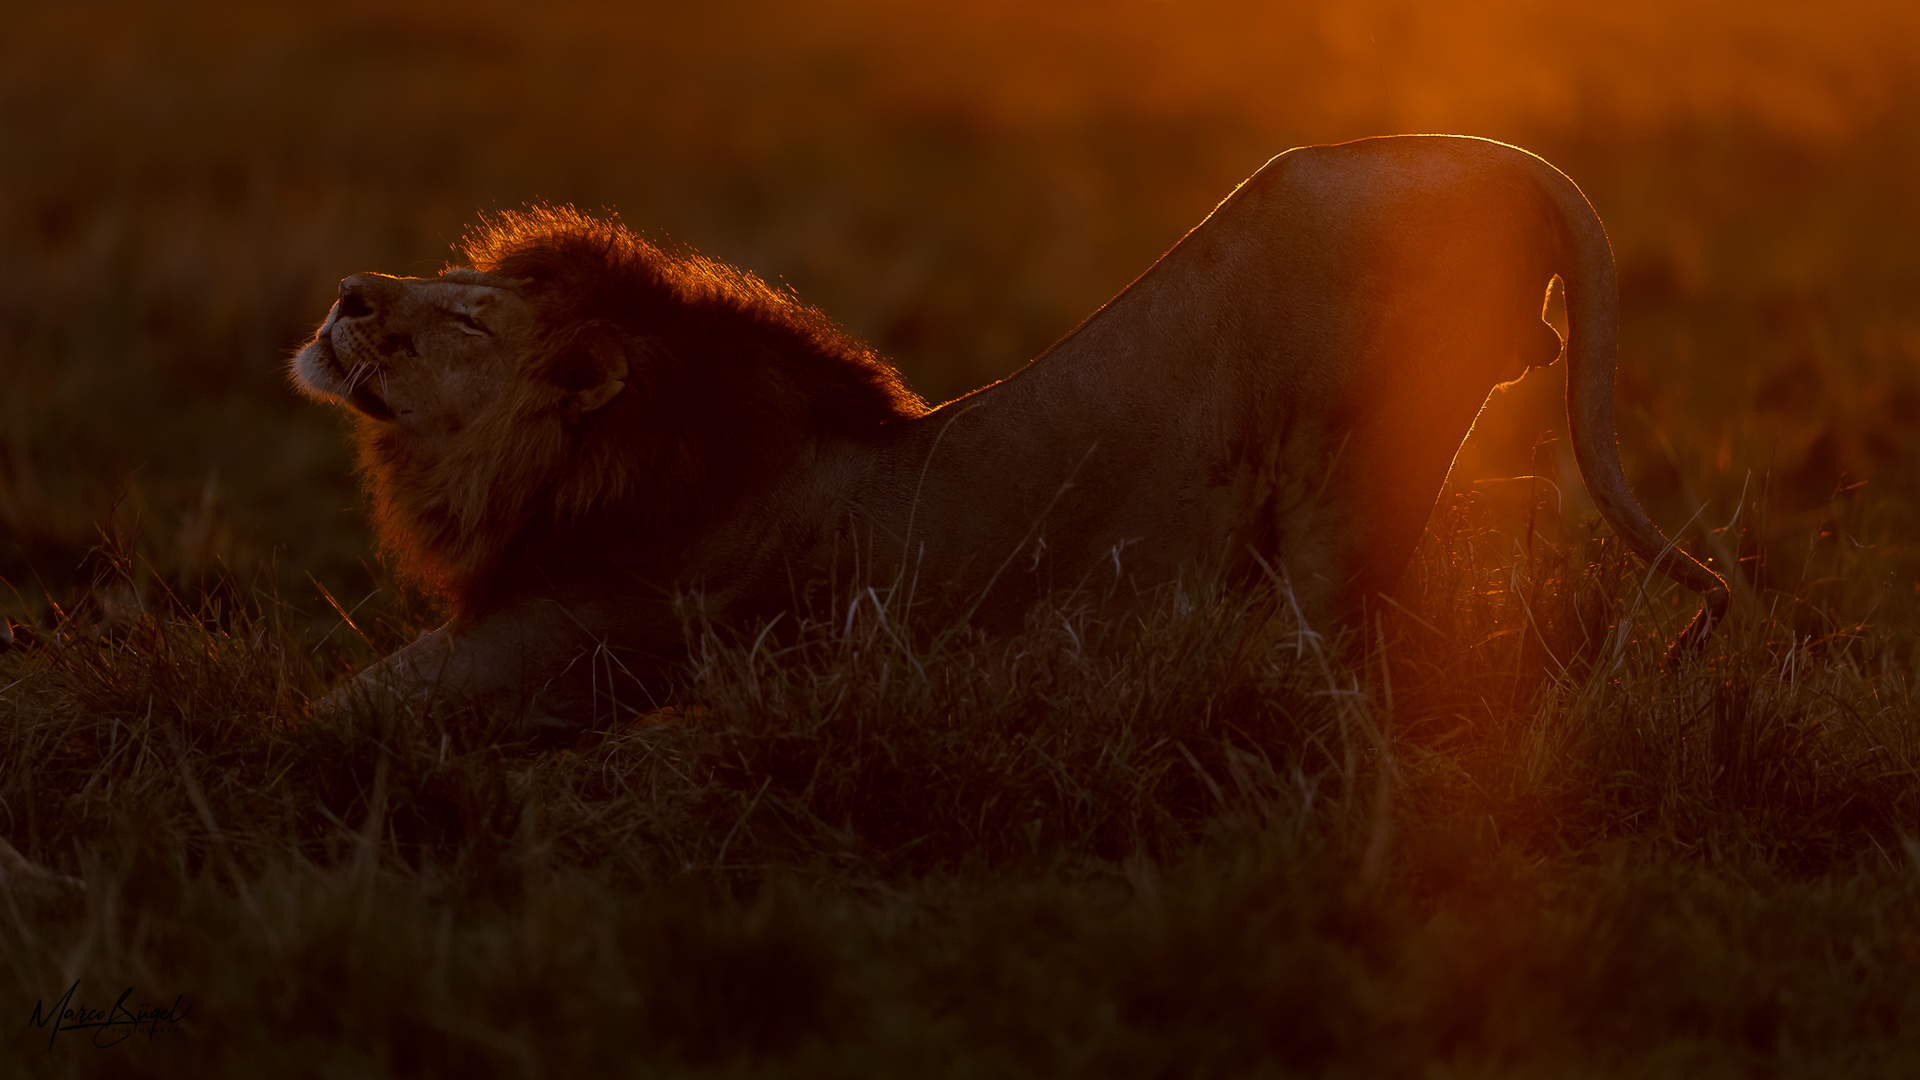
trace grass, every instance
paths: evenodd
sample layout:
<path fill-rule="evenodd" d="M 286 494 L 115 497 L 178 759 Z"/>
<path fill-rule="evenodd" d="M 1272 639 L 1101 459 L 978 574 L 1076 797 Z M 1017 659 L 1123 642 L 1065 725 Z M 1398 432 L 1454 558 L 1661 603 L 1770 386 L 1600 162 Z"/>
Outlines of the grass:
<path fill-rule="evenodd" d="M 1842 4 L 1813 25 L 1784 3 L 1556 13 L 1490 0 L 1440 21 L 1425 5 L 972 5 L 551 6 L 536 23 L 505 6 L 345 3 L 308 13 L 215 2 L 160 14 L 114 3 L 19 13 L 0 54 L 0 600 L 20 643 L 0 659 L 0 1075 L 221 1074 L 1910 1075 L 1920 1043 L 1920 738 L 1914 695 L 1920 390 L 1913 15 L 1904 5 Z M 1126 282 L 1269 154 L 1298 143 L 1432 128 L 1494 135 L 1536 149 L 1577 178 L 1607 220 L 1622 270 L 1621 446 L 1630 477 L 1658 521 L 1739 581 L 1733 617 L 1704 651 L 1670 668 L 1663 652 L 1692 607 L 1593 528 L 1560 431 L 1557 368 L 1502 393 L 1479 423 L 1401 590 L 1340 642 L 1300 635 L 1273 596 L 1196 593 L 1137 627 L 1096 626 L 1066 604 L 1011 637 L 900 633 L 900 616 L 851 599 L 762 638 L 752 626 L 702 629 L 678 683 L 636 721 L 536 747 L 472 723 L 387 713 L 315 724 L 308 701 L 434 622 L 432 603 L 392 585 L 368 543 L 339 422 L 288 392 L 280 367 L 348 271 L 431 272 L 476 211 L 543 198 L 601 207 L 797 288 L 940 399 L 1007 372 Z M 181 1029 L 100 1049 L 26 1021 L 78 981 L 77 1002 L 188 1003 Z"/>
<path fill-rule="evenodd" d="M 1543 550 L 1530 564 L 1475 562 L 1470 543 L 1494 536 L 1459 506 L 1427 542 L 1405 607 L 1382 610 L 1370 640 L 1329 643 L 1301 633 L 1260 596 L 1195 603 L 1137 631 L 1077 624 L 1070 610 L 1012 637 L 904 638 L 867 602 L 782 639 L 708 631 L 672 707 L 544 749 L 434 717 L 375 714 L 317 726 L 303 712 L 325 669 L 265 600 L 238 610 L 151 610 L 103 633 L 51 634 L 0 661 L 8 690 L 0 797 L 13 813 L 7 994 L 34 1003 L 72 983 L 189 997 L 184 1033 L 100 1050 L 14 1025 L 8 1059 L 55 1071 L 254 1072 L 292 1067 L 324 1074 L 987 1072 L 1106 1075 L 1288 1071 L 1374 1075 L 1442 1068 L 1465 1075 L 1902 1071 L 1920 1018 L 1920 853 L 1910 677 L 1887 636 L 1861 626 L 1836 641 L 1808 642 L 1751 604 L 1702 655 L 1668 666 L 1661 648 L 1686 613 L 1641 592 L 1637 568 L 1605 542 Z"/>

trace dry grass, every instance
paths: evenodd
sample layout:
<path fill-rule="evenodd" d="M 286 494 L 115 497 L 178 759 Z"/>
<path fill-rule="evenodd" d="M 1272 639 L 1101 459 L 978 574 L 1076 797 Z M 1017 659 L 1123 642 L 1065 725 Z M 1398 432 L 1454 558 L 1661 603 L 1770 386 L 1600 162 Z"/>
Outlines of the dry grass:
<path fill-rule="evenodd" d="M 6 994 L 30 1004 L 73 982 L 189 996 L 185 1033 L 102 1051 L 15 1027 L 9 1057 L 60 1070 L 396 1073 L 1025 1071 L 1109 1075 L 1285 1069 L 1374 1075 L 1442 1064 L 1470 1073 L 1703 1071 L 1899 1069 L 1920 1019 L 1916 766 L 1910 675 L 1872 628 L 1809 642 L 1751 604 L 1703 654 L 1671 668 L 1660 647 L 1683 617 L 1606 543 L 1547 548 L 1530 560 L 1476 559 L 1495 534 L 1458 506 L 1432 535 L 1401 606 L 1384 606 L 1366 640 L 1304 636 L 1262 596 L 1190 600 L 1140 628 L 1100 628 L 1062 610 L 1010 638 L 911 634 L 864 598 L 784 634 L 702 633 L 673 707 L 544 749 L 427 716 L 371 715 L 315 725 L 301 706 L 324 682 L 305 640 L 274 625 L 277 608 L 148 611 L 98 633 L 65 626 L 1 660 L 0 801 L 12 811 Z"/>

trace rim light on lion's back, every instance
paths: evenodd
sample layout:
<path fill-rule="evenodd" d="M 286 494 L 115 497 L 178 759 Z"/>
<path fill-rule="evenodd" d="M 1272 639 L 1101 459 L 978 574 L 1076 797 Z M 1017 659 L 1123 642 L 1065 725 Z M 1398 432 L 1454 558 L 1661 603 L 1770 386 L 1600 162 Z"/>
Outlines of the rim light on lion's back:
<path fill-rule="evenodd" d="M 367 671 L 324 706 L 377 696 L 462 702 L 527 723 L 573 726 L 645 696 L 653 674 L 685 658 L 679 596 L 697 594 L 709 618 L 771 618 L 822 582 L 859 576 L 923 625 L 964 616 L 990 630 L 1017 627 L 1037 600 L 1073 588 L 1121 615 L 1189 573 L 1253 582 L 1274 571 L 1315 626 L 1351 618 L 1366 597 L 1392 586 L 1412 553 L 1457 450 L 1492 389 L 1560 356 L 1560 338 L 1541 318 L 1550 281 L 1561 278 L 1568 303 L 1568 409 L 1576 458 L 1597 507 L 1635 552 L 1704 597 L 1680 645 L 1698 645 L 1726 609 L 1726 584 L 1662 536 L 1631 495 L 1613 442 L 1616 276 L 1604 228 L 1574 183 L 1539 158 L 1507 145 L 1466 137 L 1404 136 L 1288 151 L 1249 178 L 1155 265 L 1054 347 L 1008 379 L 929 411 L 871 351 L 841 335 L 824 316 L 736 269 L 651 246 L 615 222 L 549 206 L 492 218 L 468 238 L 465 266 L 426 280 L 355 274 L 292 372 L 305 393 L 351 409 L 382 542 L 405 571 L 442 592 L 455 613 L 448 624 Z"/>

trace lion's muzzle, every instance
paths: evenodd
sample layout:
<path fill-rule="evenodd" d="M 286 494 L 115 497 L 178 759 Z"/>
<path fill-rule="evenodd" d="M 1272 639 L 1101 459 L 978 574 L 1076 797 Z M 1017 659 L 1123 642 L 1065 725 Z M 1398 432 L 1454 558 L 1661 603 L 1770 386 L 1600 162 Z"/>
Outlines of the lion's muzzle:
<path fill-rule="evenodd" d="M 341 281 L 339 299 L 311 342 L 293 359 L 292 370 L 295 381 L 307 393 L 345 406 L 374 420 L 391 421 L 395 412 L 372 385 L 383 360 L 377 347 L 397 280 L 380 275 L 356 274 Z"/>

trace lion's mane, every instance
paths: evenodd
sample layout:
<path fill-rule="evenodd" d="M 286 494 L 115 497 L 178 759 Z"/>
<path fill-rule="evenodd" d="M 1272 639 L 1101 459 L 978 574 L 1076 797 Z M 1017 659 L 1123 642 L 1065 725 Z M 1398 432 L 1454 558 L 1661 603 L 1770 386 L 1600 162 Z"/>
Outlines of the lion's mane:
<path fill-rule="evenodd" d="M 824 315 L 746 273 L 692 253 L 666 251 L 615 222 L 552 206 L 494 215 L 468 234 L 463 250 L 469 268 L 511 283 L 536 309 L 536 346 L 488 411 L 456 434 L 446 453 L 428 453 L 399 429 L 364 419 L 358 425 L 360 465 L 373 500 L 377 534 L 402 570 L 468 615 L 561 566 L 582 573 L 641 575 L 670 556 L 716 514 L 821 438 L 875 439 L 889 424 L 921 415 L 927 409 L 887 363 L 837 330 Z M 596 412 L 569 418 L 561 404 L 590 361 L 588 341 L 617 346 L 627 358 L 626 388 Z"/>

